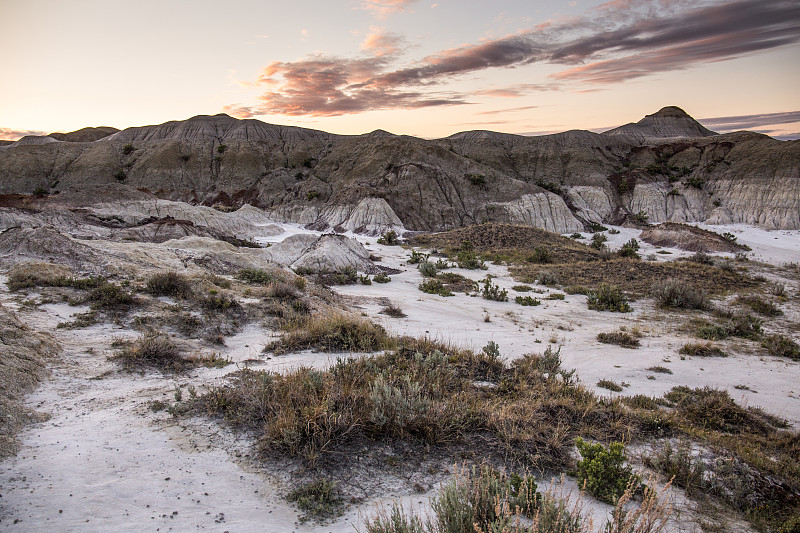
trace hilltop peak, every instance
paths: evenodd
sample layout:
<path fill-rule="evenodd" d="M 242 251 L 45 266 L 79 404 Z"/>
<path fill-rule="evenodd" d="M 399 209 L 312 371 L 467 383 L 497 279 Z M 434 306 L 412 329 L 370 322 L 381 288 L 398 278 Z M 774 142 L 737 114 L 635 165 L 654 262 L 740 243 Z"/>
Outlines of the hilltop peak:
<path fill-rule="evenodd" d="M 657 112 L 646 116 L 646 117 L 659 118 L 688 118 L 694 120 L 692 117 L 681 108 L 676 106 L 666 106 L 661 109 Z"/>
<path fill-rule="evenodd" d="M 607 135 L 624 135 L 634 138 L 640 142 L 663 139 L 676 138 L 694 138 L 711 136 L 717 134 L 703 126 L 682 109 L 676 106 L 667 106 L 653 114 L 647 115 L 636 123 L 631 123 L 603 132 Z"/>

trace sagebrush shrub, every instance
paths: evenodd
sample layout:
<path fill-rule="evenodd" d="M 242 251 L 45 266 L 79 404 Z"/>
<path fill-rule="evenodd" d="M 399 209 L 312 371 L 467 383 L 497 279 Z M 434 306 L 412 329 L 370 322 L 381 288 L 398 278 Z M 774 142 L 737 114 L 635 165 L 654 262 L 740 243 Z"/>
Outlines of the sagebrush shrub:
<path fill-rule="evenodd" d="M 695 288 L 681 281 L 673 279 L 669 279 L 653 285 L 650 292 L 659 307 L 666 308 L 699 309 L 706 309 L 710 307 L 710 303 L 707 294 L 703 291 Z"/>
<path fill-rule="evenodd" d="M 601 284 L 595 291 L 588 292 L 587 307 L 592 310 L 605 311 L 620 312 L 624 313 L 631 312 L 632 308 L 629 304 L 628 300 L 619 288 L 605 284 Z"/>
<path fill-rule="evenodd" d="M 601 444 L 591 444 L 578 437 L 575 442 L 582 459 L 577 464 L 577 481 L 579 487 L 585 487 L 588 492 L 599 500 L 613 505 L 625 492 L 628 485 L 634 475 L 630 466 L 625 466 L 624 445 L 620 442 L 613 442 L 606 448 Z"/>

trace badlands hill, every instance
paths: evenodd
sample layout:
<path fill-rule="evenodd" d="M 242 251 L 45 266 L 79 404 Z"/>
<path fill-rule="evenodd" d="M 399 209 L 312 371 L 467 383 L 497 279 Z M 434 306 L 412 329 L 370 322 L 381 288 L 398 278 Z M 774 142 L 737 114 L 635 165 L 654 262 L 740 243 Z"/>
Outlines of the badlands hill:
<path fill-rule="evenodd" d="M 204 205 L 237 208 L 247 203 L 267 210 L 273 219 L 314 225 L 318 230 L 331 227 L 375 234 L 397 226 L 420 231 L 441 230 L 485 222 L 511 223 L 535 226 L 562 233 L 581 230 L 593 223 L 624 223 L 628 221 L 702 221 L 710 223 L 749 223 L 767 228 L 800 229 L 800 141 L 779 141 L 761 134 L 742 132 L 720 135 L 706 129 L 678 107 L 668 107 L 637 122 L 600 134 L 584 131 L 530 137 L 483 131 L 462 132 L 436 141 L 396 135 L 380 130 L 360 136 L 343 136 L 310 129 L 274 125 L 255 120 L 239 120 L 226 115 L 204 116 L 114 132 L 113 128 L 90 128 L 69 134 L 25 138 L 0 147 L 0 193 L 43 193 L 71 198 L 73 203 L 92 204 L 95 191 L 111 189 Z"/>

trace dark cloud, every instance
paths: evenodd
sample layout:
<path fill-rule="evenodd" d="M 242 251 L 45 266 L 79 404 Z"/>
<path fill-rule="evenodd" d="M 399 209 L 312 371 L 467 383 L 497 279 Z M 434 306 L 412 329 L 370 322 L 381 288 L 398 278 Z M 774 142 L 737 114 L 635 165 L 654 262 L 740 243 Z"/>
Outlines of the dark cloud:
<path fill-rule="evenodd" d="M 800 4 L 795 0 L 742 0 L 721 3 L 693 2 L 686 0 L 614 0 L 600 6 L 582 18 L 540 25 L 528 31 L 489 41 L 450 49 L 424 58 L 416 64 L 398 69 L 391 68 L 398 60 L 405 44 L 397 35 L 374 33 L 364 48 L 371 56 L 354 59 L 315 56 L 296 61 L 271 63 L 255 83 L 266 87 L 258 105 L 242 108 L 243 113 L 325 116 L 360 112 L 378 109 L 403 109 L 468 103 L 470 96 L 493 96 L 514 97 L 540 90 L 552 90 L 567 82 L 597 85 L 618 83 L 663 72 L 685 69 L 702 63 L 732 59 L 752 53 L 797 43 L 800 39 Z M 545 63 L 572 66 L 554 75 L 552 81 L 477 91 L 471 95 L 442 93 L 438 87 L 456 77 L 493 68 L 519 68 L 532 63 Z M 378 0 L 366 3 L 393 9 L 405 8 L 411 2 Z"/>
<path fill-rule="evenodd" d="M 793 111 L 789 112 L 773 113 L 719 117 L 698 119 L 698 121 L 706 127 L 713 130 L 723 132 L 742 130 L 755 130 L 770 125 L 787 124 L 800 122 L 800 111 Z M 769 132 L 775 131 L 773 130 L 766 130 Z"/>
<path fill-rule="evenodd" d="M 0 139 L 5 140 L 11 140 L 15 141 L 25 136 L 31 135 L 34 136 L 40 136 L 47 135 L 48 132 L 33 130 L 20 130 L 9 128 L 0 127 Z"/>

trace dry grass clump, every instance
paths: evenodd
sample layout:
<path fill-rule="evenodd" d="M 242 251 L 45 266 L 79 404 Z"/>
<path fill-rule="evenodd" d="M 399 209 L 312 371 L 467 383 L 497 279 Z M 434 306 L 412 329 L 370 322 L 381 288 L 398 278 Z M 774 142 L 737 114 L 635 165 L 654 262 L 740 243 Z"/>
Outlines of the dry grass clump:
<path fill-rule="evenodd" d="M 39 286 L 64 286 L 64 280 L 70 279 L 73 274 L 71 269 L 65 265 L 37 262 L 25 262 L 13 266 L 9 269 L 8 276 L 7 287 L 12 291 Z"/>
<path fill-rule="evenodd" d="M 166 334 L 159 332 L 145 333 L 133 342 L 124 346 L 114 358 L 120 361 L 126 368 L 153 367 L 163 370 L 181 370 L 186 366 L 186 362 L 180 355 L 180 349 Z"/>
<path fill-rule="evenodd" d="M 365 440 L 404 439 L 440 446 L 463 445 L 481 435 L 480 442 L 503 457 L 513 457 L 530 467 L 540 469 L 559 468 L 570 463 L 573 438 L 582 435 L 597 439 L 620 438 L 637 434 L 633 419 L 620 403 L 600 399 L 583 387 L 572 383 L 572 373 L 561 370 L 558 352 L 527 356 L 506 368 L 490 350 L 479 353 L 447 351 L 448 347 L 425 339 L 400 339 L 398 350 L 374 357 L 337 362 L 329 371 L 319 371 L 303 368 L 285 374 L 245 371 L 235 374 L 230 385 L 215 389 L 202 399 L 209 413 L 222 414 L 233 424 L 259 430 L 261 450 L 313 461 L 348 444 Z M 494 388 L 475 387 L 474 380 L 501 384 Z"/>
<path fill-rule="evenodd" d="M 780 316 L 784 314 L 782 310 L 769 301 L 757 295 L 750 295 L 748 296 L 740 296 L 734 301 L 738 305 L 745 306 L 757 313 L 761 315 L 771 317 Z"/>
<path fill-rule="evenodd" d="M 729 355 L 718 347 L 710 343 L 686 343 L 679 351 L 680 354 L 701 357 L 726 357 Z"/>
<path fill-rule="evenodd" d="M 650 291 L 652 296 L 655 300 L 658 307 L 665 308 L 698 309 L 708 309 L 710 305 L 707 294 L 701 289 L 697 289 L 682 282 L 675 279 L 669 279 L 655 284 L 654 284 Z"/>
<path fill-rule="evenodd" d="M 605 332 L 598 334 L 597 339 L 601 343 L 617 345 L 626 348 L 630 348 L 634 349 L 640 346 L 640 342 L 639 339 L 641 335 L 636 331 L 629 332 L 625 330 L 621 329 L 619 331 L 613 332 Z"/>
<path fill-rule="evenodd" d="M 281 338 L 265 347 L 265 351 L 270 351 L 276 354 L 281 354 L 308 349 L 313 349 L 326 352 L 348 351 L 361 352 L 371 352 L 392 347 L 393 341 L 382 327 L 362 318 L 338 312 L 332 312 L 325 316 L 304 316 L 297 321 L 286 325 L 287 331 Z"/>
<path fill-rule="evenodd" d="M 800 360 L 800 346 L 798 343 L 786 336 L 774 334 L 775 335 L 769 335 L 764 338 L 761 345 L 765 348 L 770 355 L 781 357 L 786 357 L 796 361 Z"/>
<path fill-rule="evenodd" d="M 93 309 L 116 310 L 125 310 L 137 301 L 130 292 L 118 285 L 108 282 L 103 282 L 89 293 L 85 298 L 84 301 L 89 303 Z"/>
<path fill-rule="evenodd" d="M 384 314 L 393 318 L 402 318 L 407 316 L 402 310 L 399 306 L 393 303 L 389 303 L 381 309 L 380 314 Z"/>
<path fill-rule="evenodd" d="M 186 276 L 173 271 L 167 271 L 154 274 L 148 278 L 146 285 L 146 291 L 155 296 L 168 296 L 180 298 L 188 298 L 192 293 L 192 284 Z"/>

